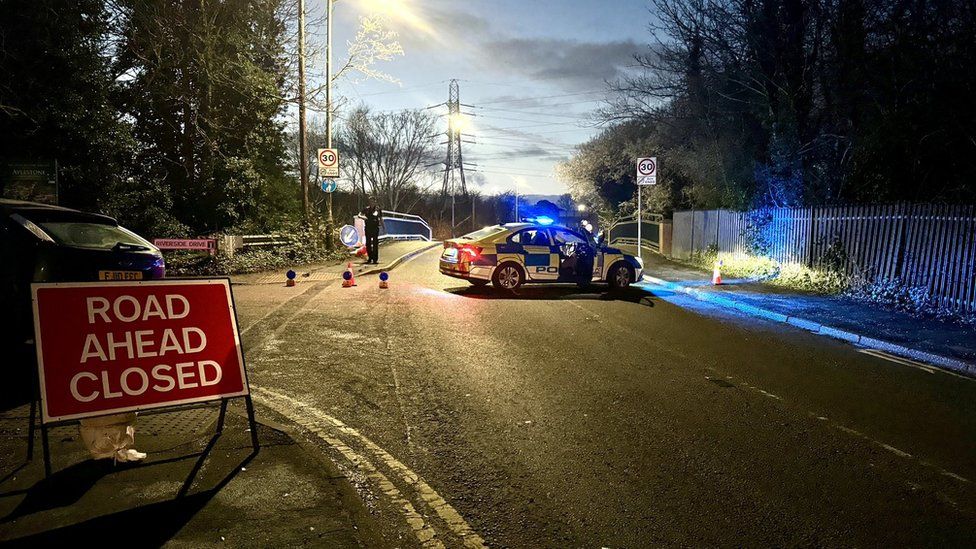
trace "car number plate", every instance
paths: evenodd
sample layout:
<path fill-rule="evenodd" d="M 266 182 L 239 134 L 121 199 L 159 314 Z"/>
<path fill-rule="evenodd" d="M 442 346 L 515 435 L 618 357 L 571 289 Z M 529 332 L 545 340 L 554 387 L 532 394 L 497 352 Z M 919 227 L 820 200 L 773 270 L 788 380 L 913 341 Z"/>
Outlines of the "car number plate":
<path fill-rule="evenodd" d="M 99 271 L 99 280 L 104 281 L 120 281 L 143 280 L 143 273 L 140 271 Z"/>
<path fill-rule="evenodd" d="M 457 248 L 447 248 L 443 253 L 441 257 L 442 260 L 449 263 L 458 263 L 457 252 Z"/>

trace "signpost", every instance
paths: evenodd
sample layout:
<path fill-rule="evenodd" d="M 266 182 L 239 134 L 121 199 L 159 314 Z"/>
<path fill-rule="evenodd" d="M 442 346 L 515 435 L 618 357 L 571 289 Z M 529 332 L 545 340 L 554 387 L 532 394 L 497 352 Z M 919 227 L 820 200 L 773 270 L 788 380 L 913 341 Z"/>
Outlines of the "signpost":
<path fill-rule="evenodd" d="M 322 191 L 327 193 L 331 193 L 337 190 L 338 183 L 333 179 L 326 179 L 321 182 L 321 187 Z"/>
<path fill-rule="evenodd" d="M 327 148 L 319 148 L 317 153 L 319 176 L 324 179 L 339 178 L 339 155 L 337 149 Z"/>
<path fill-rule="evenodd" d="M 638 193 L 637 200 L 637 223 L 638 257 L 642 259 L 642 222 L 641 217 L 642 205 L 641 190 L 644 185 L 657 185 L 657 179 L 658 165 L 656 157 L 644 157 L 637 159 L 636 180 Z"/>
<path fill-rule="evenodd" d="M 216 252 L 216 239 L 154 239 L 153 244 L 158 248 L 162 250 L 181 250 L 204 251 L 212 255 Z"/>
<path fill-rule="evenodd" d="M 49 424 L 91 417 L 221 400 L 220 432 L 228 398 L 245 397 L 254 447 L 259 446 L 229 279 L 174 280 L 32 284 L 32 289 L 42 425 L 46 470 L 51 469 L 46 433 Z"/>

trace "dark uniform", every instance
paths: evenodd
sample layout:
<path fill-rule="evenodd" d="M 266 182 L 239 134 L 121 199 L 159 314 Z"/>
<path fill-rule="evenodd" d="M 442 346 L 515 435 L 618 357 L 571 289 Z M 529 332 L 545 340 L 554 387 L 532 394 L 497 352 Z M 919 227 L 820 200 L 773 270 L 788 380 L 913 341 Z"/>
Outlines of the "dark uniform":
<path fill-rule="evenodd" d="M 581 286 L 587 286 L 592 283 L 592 279 L 594 267 L 594 262 L 597 245 L 595 240 L 592 234 L 586 226 L 581 226 L 581 232 L 586 242 L 582 244 L 577 245 L 576 252 L 577 259 L 576 264 L 577 283 Z"/>
<path fill-rule="evenodd" d="M 378 240 L 380 225 L 382 218 L 381 212 L 377 207 L 370 205 L 365 208 L 361 214 L 365 219 L 365 233 L 368 258 L 369 263 L 378 263 Z"/>

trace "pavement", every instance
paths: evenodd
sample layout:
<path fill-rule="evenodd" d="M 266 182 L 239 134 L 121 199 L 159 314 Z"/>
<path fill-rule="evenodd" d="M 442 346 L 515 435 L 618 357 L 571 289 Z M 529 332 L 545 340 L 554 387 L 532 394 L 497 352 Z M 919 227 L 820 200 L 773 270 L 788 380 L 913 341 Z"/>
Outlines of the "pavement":
<path fill-rule="evenodd" d="M 136 448 L 149 454 L 146 461 L 136 464 L 113 464 L 111 460 L 90 460 L 80 441 L 77 424 L 55 427 L 50 430 L 53 475 L 45 479 L 39 434 L 33 462 L 26 462 L 28 407 L 24 406 L 0 413 L 0 474 L 0 540 L 6 546 L 62 546 L 82 544 L 146 547 L 257 546 L 305 546 L 372 547 L 369 512 L 331 462 L 297 443 L 297 438 L 266 423 L 259 425 L 260 451 L 253 453 L 248 425 L 239 402 L 232 405 L 221 436 L 215 437 L 218 406 L 140 415 L 136 425 Z"/>
<path fill-rule="evenodd" d="M 976 328 L 959 323 L 931 318 L 924 318 L 839 296 L 829 296 L 787 289 L 782 287 L 745 280 L 727 279 L 719 287 L 711 284 L 711 273 L 667 259 L 657 254 L 644 253 L 646 284 L 657 284 L 721 306 L 770 320 L 788 323 L 798 328 L 851 342 L 862 347 L 879 350 L 976 377 Z"/>

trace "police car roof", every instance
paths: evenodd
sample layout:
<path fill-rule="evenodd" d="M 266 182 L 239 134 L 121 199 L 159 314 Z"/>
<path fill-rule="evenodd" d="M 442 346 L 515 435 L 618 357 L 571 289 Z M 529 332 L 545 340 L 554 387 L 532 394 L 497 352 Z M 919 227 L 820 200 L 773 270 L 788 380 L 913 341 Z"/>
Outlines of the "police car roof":
<path fill-rule="evenodd" d="M 508 223 L 503 225 L 503 227 L 509 230 L 518 230 L 526 228 L 538 227 L 551 228 L 569 229 L 563 225 L 559 224 L 552 223 L 548 224 L 525 222 L 520 222 L 518 223 Z"/>

